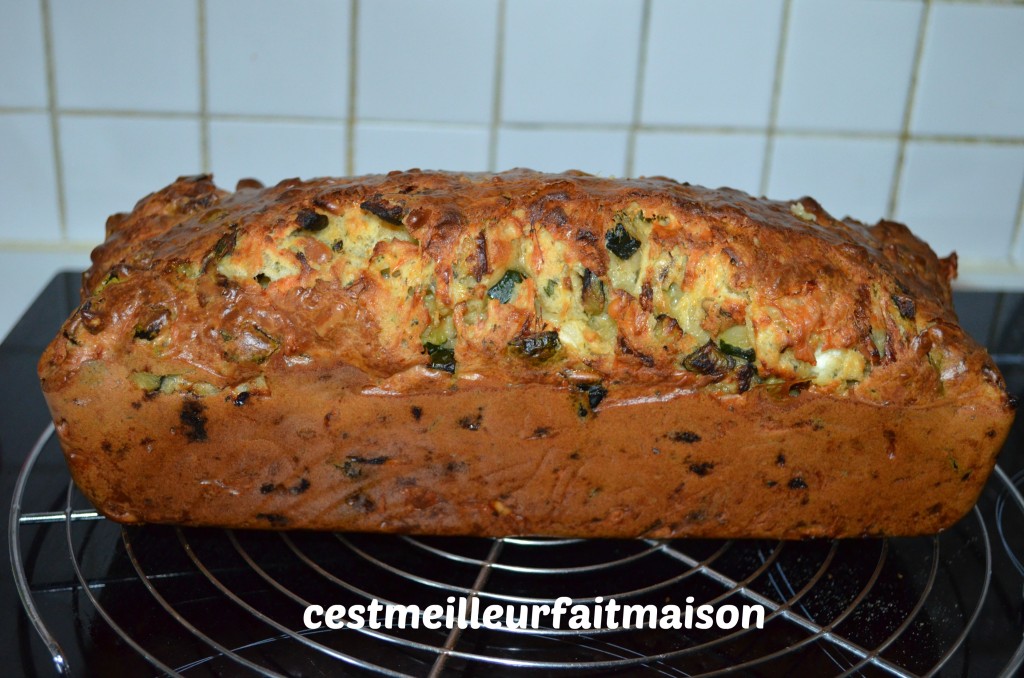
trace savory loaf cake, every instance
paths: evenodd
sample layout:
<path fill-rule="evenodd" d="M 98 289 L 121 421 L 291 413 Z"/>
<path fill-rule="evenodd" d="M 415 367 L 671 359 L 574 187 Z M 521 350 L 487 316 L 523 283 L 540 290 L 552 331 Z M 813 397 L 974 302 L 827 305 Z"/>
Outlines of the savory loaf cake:
<path fill-rule="evenodd" d="M 573 172 L 557 175 L 518 170 L 495 175 L 412 171 L 373 176 L 283 182 L 269 189 L 247 179 L 232 194 L 216 187 L 209 176 L 183 178 L 140 201 L 132 213 L 112 216 L 83 283 L 82 302 L 39 362 L 42 384 L 75 482 L 103 514 L 122 522 L 475 535 L 539 534 L 590 537 L 773 537 L 901 535 L 935 532 L 956 522 L 975 502 L 1010 426 L 1015 405 L 990 358 L 956 323 L 949 286 L 956 258 L 940 259 L 900 223 L 835 220 L 810 198 L 779 202 L 657 178 L 618 181 Z"/>

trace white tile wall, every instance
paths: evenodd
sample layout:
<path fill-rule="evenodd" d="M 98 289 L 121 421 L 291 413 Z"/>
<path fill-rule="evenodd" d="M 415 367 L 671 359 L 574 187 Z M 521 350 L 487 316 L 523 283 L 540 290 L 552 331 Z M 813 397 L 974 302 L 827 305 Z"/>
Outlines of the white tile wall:
<path fill-rule="evenodd" d="M 384 173 L 396 169 L 450 169 L 457 168 L 467 171 L 486 170 L 488 137 L 487 131 L 483 128 L 442 128 L 380 123 L 362 123 L 357 126 L 355 168 L 356 173 Z"/>
<path fill-rule="evenodd" d="M 913 132 L 932 134 L 982 135 L 1024 137 L 1024 6 L 989 6 L 974 4 L 934 3 L 924 50 L 912 125 Z"/>
<path fill-rule="evenodd" d="M 358 111 L 360 117 L 370 119 L 486 123 L 492 116 L 495 66 L 494 44 L 497 33 L 497 0 L 443 0 L 426 3 L 414 0 L 375 0 L 361 6 L 359 18 Z M 424 55 L 429 55 L 429 64 L 424 64 Z"/>
<path fill-rule="evenodd" d="M 176 119 L 88 116 L 62 116 L 60 122 L 68 232 L 71 239 L 87 243 L 97 243 L 103 240 L 106 217 L 115 212 L 129 211 L 140 198 L 173 182 L 178 176 L 198 173 L 201 169 L 199 146 L 199 124 L 196 120 Z"/>
<path fill-rule="evenodd" d="M 59 242 L 61 237 L 55 178 L 54 159 L 49 116 L 39 113 L 14 114 L 0 114 L 0 148 L 9 162 L 0 163 L 0 202 L 4 215 L 0 223 L 0 238 L 12 241 L 34 241 Z"/>
<path fill-rule="evenodd" d="M 918 28 L 923 4 L 904 0 L 793 0 L 789 32 L 792 37 L 786 44 L 778 116 L 779 127 L 810 129 L 896 132 L 900 130 L 910 81 Z"/>
<path fill-rule="evenodd" d="M 53 44 L 58 104 L 72 108 L 196 112 L 199 108 L 196 3 L 158 0 L 106 0 L 102 2 L 80 2 L 76 0 L 52 0 L 50 4 L 52 15 Z"/>
<path fill-rule="evenodd" d="M 349 86 L 349 3 L 343 0 L 306 0 L 286 3 L 273 0 L 207 0 L 206 50 L 208 63 L 209 109 L 214 113 L 302 116 L 321 116 L 339 119 L 346 117 Z"/>
<path fill-rule="evenodd" d="M 926 142 L 913 142 L 908 145 L 905 169 L 897 218 L 911 225 L 928 224 L 928 241 L 937 252 L 945 253 L 955 249 L 967 265 L 974 261 L 1007 262 L 1017 217 L 1019 194 L 1024 177 L 1024 147 L 983 144 L 961 144 Z"/>
<path fill-rule="evenodd" d="M 47 90 L 41 7 L 38 2 L 18 2 L 6 1 L 0 9 L 0 106 L 43 107 L 47 105 Z"/>
<path fill-rule="evenodd" d="M 632 118 L 641 26 L 642 0 L 514 0 L 507 4 L 503 77 L 502 120 L 521 122 L 597 123 L 629 123 Z"/>
<path fill-rule="evenodd" d="M 804 137 L 783 137 L 776 140 L 767 193 L 769 197 L 786 200 L 810 195 L 835 217 L 851 216 L 865 222 L 874 223 L 885 216 L 887 203 L 898 151 L 897 139 L 886 140 Z"/>
<path fill-rule="evenodd" d="M 652 4 L 641 117 L 645 123 L 721 127 L 735 126 L 764 127 L 769 121 L 775 66 L 782 19 L 783 0 L 654 0 Z"/>
<path fill-rule="evenodd" d="M 212 170 L 227 188 L 245 174 L 273 182 L 285 176 L 374 172 L 413 166 L 476 170 L 528 166 L 550 170 L 577 168 L 605 175 L 664 174 L 696 183 L 735 186 L 780 197 L 812 194 L 831 210 L 872 221 L 885 214 L 903 219 L 938 249 L 959 249 L 967 284 L 1024 287 L 1024 168 L 1024 3 L 981 0 L 308 0 L 290 3 L 250 0 L 0 0 L 0 252 L 12 269 L 53 265 L 64 252 L 76 261 L 102 237 L 104 218 L 180 175 Z M 23 284 L 16 289 L 22 306 L 37 290 Z M 10 305 L 0 307 L 0 330 L 10 321 Z"/>
<path fill-rule="evenodd" d="M 627 141 L 627 133 L 623 131 L 603 131 L 568 129 L 514 129 L 502 128 L 498 135 L 497 169 L 504 170 L 519 167 L 527 167 L 541 171 L 559 172 L 572 169 L 608 176 L 623 176 L 624 172 Z"/>
<path fill-rule="evenodd" d="M 729 186 L 754 194 L 758 193 L 765 149 L 765 139 L 763 134 L 712 134 L 653 132 L 642 132 L 637 136 L 634 175 L 663 175 L 683 181 L 710 187 Z"/>
<path fill-rule="evenodd" d="M 255 178 L 267 185 L 272 185 L 285 178 L 296 177 L 306 178 L 343 175 L 345 171 L 346 143 L 345 125 L 315 122 L 299 123 L 274 123 L 259 121 L 229 121 L 215 120 L 210 125 L 210 166 L 218 186 L 232 190 L 240 178 Z"/>

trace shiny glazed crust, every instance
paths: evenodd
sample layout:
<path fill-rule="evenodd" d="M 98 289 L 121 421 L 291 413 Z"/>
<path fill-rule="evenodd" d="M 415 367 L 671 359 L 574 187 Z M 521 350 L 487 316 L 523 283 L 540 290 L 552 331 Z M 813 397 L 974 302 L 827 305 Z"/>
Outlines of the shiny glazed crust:
<path fill-rule="evenodd" d="M 518 170 L 496 175 L 410 171 L 382 176 L 285 182 L 268 189 L 243 181 L 234 194 L 217 189 L 208 177 L 184 178 L 142 200 L 130 215 L 115 215 L 83 281 L 83 301 L 39 362 L 43 388 L 76 483 L 104 514 L 124 522 L 477 535 L 539 534 L 599 537 L 793 537 L 922 534 L 948 527 L 974 505 L 1012 421 L 1014 407 L 989 356 L 958 328 L 948 289 L 956 258 L 940 259 L 901 224 L 836 221 L 808 197 L 789 203 L 756 199 L 731 189 L 710 190 L 665 179 L 609 180 L 576 173 L 550 175 Z"/>

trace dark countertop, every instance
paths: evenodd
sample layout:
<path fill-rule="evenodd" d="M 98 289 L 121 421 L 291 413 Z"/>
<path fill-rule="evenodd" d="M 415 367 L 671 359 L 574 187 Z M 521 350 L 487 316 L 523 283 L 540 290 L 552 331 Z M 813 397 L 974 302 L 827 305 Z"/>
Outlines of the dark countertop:
<path fill-rule="evenodd" d="M 57 274 L 0 345 L 0 464 L 0 499 L 3 503 L 5 519 L 8 515 L 14 484 L 25 458 L 50 419 L 36 373 L 36 364 L 44 348 L 77 304 L 80 275 L 72 273 Z M 48 666 L 50 661 L 40 642 L 35 641 L 35 632 L 23 614 L 13 580 L 9 572 L 0 577 L 0 654 L 9 658 L 20 657 L 25 666 Z M 67 471 L 52 463 L 40 466 L 39 471 L 56 479 L 65 476 Z M 4 554 L 8 553 L 8 531 L 3 529 Z M 31 662 L 24 652 L 29 643 L 32 649 Z"/>
<path fill-rule="evenodd" d="M 36 375 L 36 363 L 42 350 L 77 303 L 80 275 L 66 272 L 54 278 L 0 346 L 0 498 L 9 509 L 14 484 L 23 461 L 49 420 Z M 963 326 L 974 336 L 987 345 L 1003 371 L 1011 392 L 1024 397 L 1024 294 L 963 292 L 956 295 L 956 304 Z M 9 570 L 6 576 L 0 576 L 0 654 L 29 675 L 50 675 L 51 661 L 24 614 Z M 1024 417 L 1019 417 L 1000 459 L 1000 465 L 1010 476 L 1024 470 Z M 57 454 L 41 459 L 33 474 L 40 482 L 67 483 L 66 469 Z M 3 539 L 6 547 L 8 537 L 5 529 Z"/>

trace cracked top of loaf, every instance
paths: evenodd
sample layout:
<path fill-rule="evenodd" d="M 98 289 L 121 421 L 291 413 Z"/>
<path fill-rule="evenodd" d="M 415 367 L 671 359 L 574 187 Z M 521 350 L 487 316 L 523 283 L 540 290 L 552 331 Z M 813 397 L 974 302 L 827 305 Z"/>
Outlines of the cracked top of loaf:
<path fill-rule="evenodd" d="M 627 180 L 516 170 L 497 174 L 412 171 L 350 178 L 287 180 L 268 188 L 244 179 L 234 193 L 218 189 L 209 176 L 186 177 L 142 199 L 131 213 L 112 216 L 83 281 L 82 302 L 42 360 L 41 373 L 52 382 L 92 361 L 113 359 L 130 367 L 134 386 L 149 392 L 189 392 L 200 397 L 274 392 L 275 377 L 291 369 L 355 369 L 356 381 L 384 393 L 542 381 L 603 390 L 624 383 L 738 394 L 754 388 L 817 391 L 887 403 L 935 399 L 974 374 L 1001 389 L 1000 377 L 985 354 L 957 325 L 948 284 L 956 270 L 955 254 L 941 260 L 903 225 L 885 220 L 873 226 L 831 217 L 810 197 L 788 202 L 759 199 L 733 189 L 708 189 L 658 177 Z"/>

